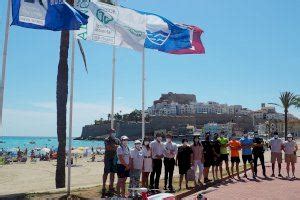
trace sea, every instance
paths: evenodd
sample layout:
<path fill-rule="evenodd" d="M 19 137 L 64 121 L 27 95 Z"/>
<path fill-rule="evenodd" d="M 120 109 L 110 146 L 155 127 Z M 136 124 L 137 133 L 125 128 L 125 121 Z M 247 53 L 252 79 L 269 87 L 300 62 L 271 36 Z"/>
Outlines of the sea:
<path fill-rule="evenodd" d="M 19 149 L 23 150 L 26 148 L 29 150 L 37 148 L 42 148 L 46 147 L 49 148 L 56 149 L 58 145 L 57 137 L 33 137 L 13 136 L 4 136 L 0 137 L 0 151 L 3 147 L 4 150 L 9 150 L 15 148 L 21 148 Z M 91 148 L 104 147 L 104 142 L 102 141 L 81 140 L 74 140 L 73 138 L 72 143 L 72 147 L 76 148 L 81 147 L 87 147 Z M 133 146 L 134 142 L 130 141 L 129 142 L 129 147 Z M 67 143 L 66 147 L 68 147 L 68 143 L 69 139 L 67 137 Z"/>

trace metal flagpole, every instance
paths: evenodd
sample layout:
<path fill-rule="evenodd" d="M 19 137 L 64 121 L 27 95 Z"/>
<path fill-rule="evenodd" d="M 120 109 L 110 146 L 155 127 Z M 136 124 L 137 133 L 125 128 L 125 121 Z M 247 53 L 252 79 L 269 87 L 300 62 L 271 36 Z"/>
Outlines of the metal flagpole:
<path fill-rule="evenodd" d="M 115 72 L 116 56 L 116 48 L 117 47 L 113 46 L 113 50 L 112 67 L 112 93 L 111 110 L 111 117 L 110 115 L 111 121 L 111 129 L 115 128 L 114 127 L 114 111 L 115 95 Z"/>
<path fill-rule="evenodd" d="M 143 49 L 142 54 L 142 138 L 144 141 L 145 133 L 145 49 Z"/>
<path fill-rule="evenodd" d="M 72 136 L 73 112 L 73 98 L 74 80 L 74 76 L 75 52 L 75 31 L 73 31 L 72 44 L 71 48 L 72 48 L 71 67 L 71 75 L 70 86 L 71 84 L 70 91 L 70 95 L 69 120 L 69 141 L 68 160 L 68 179 L 67 192 L 68 196 L 70 194 L 71 180 L 71 158 L 72 140 Z"/>
<path fill-rule="evenodd" d="M 111 121 L 111 129 L 114 129 L 114 114 L 115 98 L 115 73 L 116 57 L 116 48 L 114 44 L 113 48 L 113 52 L 112 65 L 112 92 L 111 109 L 111 117 L 110 115 Z M 118 0 L 115 0 L 115 6 L 118 6 Z"/>
<path fill-rule="evenodd" d="M 7 13 L 6 20 L 5 33 L 5 37 L 3 49 L 2 62 L 2 75 L 0 89 L 0 127 L 1 131 L 3 130 L 2 123 L 3 109 L 4 93 L 5 81 L 6 71 L 7 55 L 7 51 L 9 35 L 9 30 L 10 12 L 10 6 L 11 8 L 10 0 L 8 0 L 7 3 Z"/>

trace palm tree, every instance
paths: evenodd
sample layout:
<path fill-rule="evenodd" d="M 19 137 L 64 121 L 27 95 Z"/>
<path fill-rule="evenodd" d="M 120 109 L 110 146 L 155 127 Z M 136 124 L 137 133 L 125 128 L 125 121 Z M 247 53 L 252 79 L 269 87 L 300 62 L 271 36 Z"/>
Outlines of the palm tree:
<path fill-rule="evenodd" d="M 280 104 L 272 103 L 270 103 L 270 104 L 278 106 L 284 109 L 284 118 L 285 128 L 284 132 L 285 140 L 287 140 L 288 120 L 288 110 L 291 106 L 296 105 L 297 96 L 294 93 L 290 92 L 286 92 L 288 91 L 280 93 L 280 97 L 279 98 L 281 102 L 281 106 Z"/>

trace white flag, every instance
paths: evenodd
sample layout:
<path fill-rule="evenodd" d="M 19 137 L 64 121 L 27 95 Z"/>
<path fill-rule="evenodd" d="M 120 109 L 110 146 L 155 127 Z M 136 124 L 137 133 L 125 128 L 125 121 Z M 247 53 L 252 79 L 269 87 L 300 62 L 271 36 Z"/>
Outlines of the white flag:
<path fill-rule="evenodd" d="M 75 0 L 75 8 L 88 15 L 89 17 L 87 25 L 83 25 L 80 30 L 76 31 L 76 35 L 77 39 L 90 40 L 111 45 L 119 46 L 141 51 L 143 50 L 146 37 L 146 22 L 147 18 L 146 15 L 140 13 L 133 10 L 121 7 L 115 6 L 110 5 L 98 2 L 95 0 L 88 1 L 86 0 Z"/>

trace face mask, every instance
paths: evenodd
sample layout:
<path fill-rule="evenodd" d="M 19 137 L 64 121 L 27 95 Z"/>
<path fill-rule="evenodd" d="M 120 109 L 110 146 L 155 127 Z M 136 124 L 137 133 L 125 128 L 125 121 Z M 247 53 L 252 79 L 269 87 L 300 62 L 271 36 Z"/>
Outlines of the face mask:
<path fill-rule="evenodd" d="M 274 135 L 274 138 L 277 139 L 278 139 L 278 135 Z"/>
<path fill-rule="evenodd" d="M 188 145 L 188 142 L 184 142 L 183 145 L 186 146 Z"/>
<path fill-rule="evenodd" d="M 162 137 L 157 137 L 157 139 L 160 143 L 162 141 Z"/>
<path fill-rule="evenodd" d="M 145 145 L 149 145 L 149 141 L 145 141 L 144 143 Z"/>
<path fill-rule="evenodd" d="M 288 138 L 288 141 L 291 142 L 292 140 L 292 138 Z"/>
<path fill-rule="evenodd" d="M 111 133 L 111 137 L 114 138 L 116 137 L 116 133 Z"/>
<path fill-rule="evenodd" d="M 127 146 L 128 142 L 129 141 L 125 140 L 121 142 L 123 143 L 122 144 L 125 146 Z"/>
<path fill-rule="evenodd" d="M 244 134 L 244 137 L 247 138 L 248 136 L 248 134 Z"/>
<path fill-rule="evenodd" d="M 140 144 L 136 144 L 135 147 L 138 149 L 140 149 L 141 145 Z"/>
<path fill-rule="evenodd" d="M 166 138 L 166 142 L 171 142 L 171 138 Z"/>
<path fill-rule="evenodd" d="M 198 142 L 200 140 L 197 138 L 193 141 Z"/>

